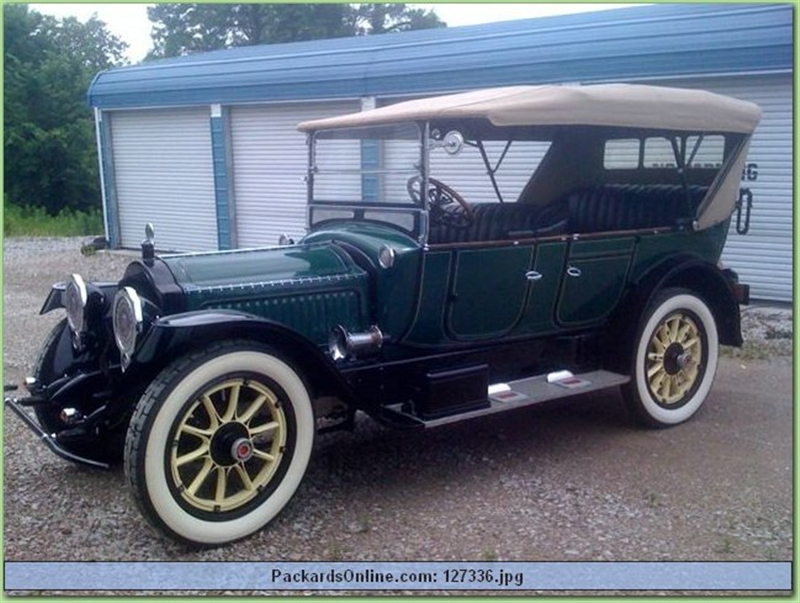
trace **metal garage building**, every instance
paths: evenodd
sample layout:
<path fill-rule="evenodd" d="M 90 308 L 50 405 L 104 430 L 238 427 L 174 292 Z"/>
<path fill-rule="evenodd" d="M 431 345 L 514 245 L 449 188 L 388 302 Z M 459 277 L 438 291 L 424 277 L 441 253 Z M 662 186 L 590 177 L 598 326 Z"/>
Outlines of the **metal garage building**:
<path fill-rule="evenodd" d="M 753 209 L 749 235 L 741 236 L 732 228 L 723 259 L 751 284 L 753 297 L 786 302 L 792 299 L 793 101 L 793 6 L 786 4 L 692 4 L 633 7 L 594 13 L 366 37 L 250 47 L 205 53 L 102 72 L 88 90 L 90 103 L 95 109 L 101 158 L 107 237 L 113 247 L 137 247 L 147 221 L 155 222 L 159 247 L 186 251 L 272 245 L 280 234 L 302 235 L 305 221 L 305 139 L 294 127 L 300 121 L 354 111 L 411 97 L 510 84 L 636 82 L 708 89 L 760 104 L 765 116 L 754 138 L 741 185 L 753 194 Z M 469 199 L 468 182 L 458 188 Z"/>

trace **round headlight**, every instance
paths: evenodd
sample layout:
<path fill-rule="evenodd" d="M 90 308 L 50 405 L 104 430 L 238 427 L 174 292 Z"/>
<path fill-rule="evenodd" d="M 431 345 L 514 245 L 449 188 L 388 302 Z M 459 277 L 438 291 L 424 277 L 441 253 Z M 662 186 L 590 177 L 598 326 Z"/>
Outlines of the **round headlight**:
<path fill-rule="evenodd" d="M 142 302 L 135 290 L 130 287 L 124 287 L 117 292 L 114 301 L 112 315 L 113 328 L 115 340 L 121 355 L 123 367 L 127 366 L 135 350 L 137 338 L 143 321 Z"/>
<path fill-rule="evenodd" d="M 80 275 L 76 274 L 72 274 L 66 286 L 64 294 L 64 305 L 66 310 L 68 323 L 71 329 L 75 333 L 80 333 L 84 330 L 85 324 L 85 310 L 88 299 L 87 289 L 85 283 Z"/>

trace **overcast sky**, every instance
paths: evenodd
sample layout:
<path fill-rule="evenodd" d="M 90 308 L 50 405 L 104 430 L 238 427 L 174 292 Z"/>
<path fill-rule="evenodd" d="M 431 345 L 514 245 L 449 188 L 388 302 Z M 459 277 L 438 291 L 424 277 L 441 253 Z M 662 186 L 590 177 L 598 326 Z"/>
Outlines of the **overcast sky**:
<path fill-rule="evenodd" d="M 73 16 L 84 22 L 94 13 L 107 24 L 109 30 L 129 44 L 128 55 L 131 62 L 135 63 L 142 60 L 151 47 L 150 31 L 152 25 L 146 16 L 146 4 L 72 4 L 30 4 L 35 11 L 60 17 Z M 552 15 L 601 10 L 630 6 L 623 4 L 575 4 L 557 3 L 553 4 L 533 3 L 504 4 L 500 3 L 451 4 L 412 4 L 416 7 L 432 8 L 451 27 Z"/>

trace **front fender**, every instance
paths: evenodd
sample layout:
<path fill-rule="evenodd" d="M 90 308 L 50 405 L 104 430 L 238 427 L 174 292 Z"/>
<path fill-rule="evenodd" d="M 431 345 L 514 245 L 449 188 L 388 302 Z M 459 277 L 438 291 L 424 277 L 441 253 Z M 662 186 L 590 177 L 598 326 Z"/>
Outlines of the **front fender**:
<path fill-rule="evenodd" d="M 248 340 L 268 346 L 287 359 L 302 372 L 309 385 L 313 387 L 317 395 L 335 395 L 349 402 L 353 400 L 352 392 L 331 359 L 314 343 L 302 335 L 280 323 L 250 314 L 229 310 L 210 310 L 189 312 L 161 318 L 153 322 L 133 358 L 136 368 L 162 367 L 175 358 L 213 342 L 228 339 Z"/>
<path fill-rule="evenodd" d="M 42 315 L 49 313 L 50 311 L 64 307 L 63 300 L 63 294 L 66 288 L 66 283 L 60 282 L 53 285 L 52 286 L 40 310 L 39 314 Z"/>
<path fill-rule="evenodd" d="M 57 309 L 64 308 L 63 295 L 66 289 L 66 281 L 53 284 L 38 314 L 43 315 Z M 95 282 L 86 283 L 88 289 L 98 291 L 104 300 L 108 302 L 113 299 L 117 289 L 117 283 Z"/>

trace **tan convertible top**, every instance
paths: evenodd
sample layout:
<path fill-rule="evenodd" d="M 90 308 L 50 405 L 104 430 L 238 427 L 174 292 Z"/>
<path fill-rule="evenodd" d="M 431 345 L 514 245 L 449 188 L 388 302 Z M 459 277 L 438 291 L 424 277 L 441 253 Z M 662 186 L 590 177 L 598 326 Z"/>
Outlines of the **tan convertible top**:
<path fill-rule="evenodd" d="M 462 93 L 408 101 L 373 110 L 330 118 L 303 122 L 297 128 L 302 131 L 381 125 L 405 121 L 433 121 L 445 119 L 485 119 L 496 126 L 577 125 L 594 125 L 691 131 L 752 133 L 760 119 L 761 111 L 756 104 L 704 91 L 630 84 L 605 84 L 581 86 L 520 86 L 485 89 Z"/>

